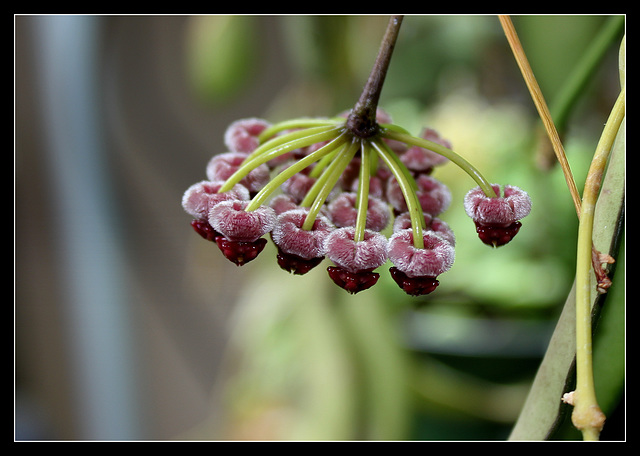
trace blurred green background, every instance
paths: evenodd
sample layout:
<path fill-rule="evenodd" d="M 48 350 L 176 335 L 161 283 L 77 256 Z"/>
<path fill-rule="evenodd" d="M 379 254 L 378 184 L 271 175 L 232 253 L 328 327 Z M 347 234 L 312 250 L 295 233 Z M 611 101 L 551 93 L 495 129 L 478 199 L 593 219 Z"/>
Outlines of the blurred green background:
<path fill-rule="evenodd" d="M 560 169 L 554 165 L 533 104 L 496 16 L 476 15 L 406 16 L 382 94 L 381 105 L 398 124 L 417 134 L 425 125 L 436 129 L 492 182 L 521 186 L 531 194 L 533 209 L 513 243 L 491 250 L 477 239 L 472 222 L 462 211 L 462 198 L 474 182 L 451 163 L 436 172 L 453 193 L 453 205 L 441 216 L 457 234 L 456 262 L 433 295 L 410 299 L 384 273 L 375 288 L 351 297 L 330 282 L 322 266 L 303 277 L 292 276 L 276 267 L 272 245 L 256 260 L 239 270 L 193 233 L 179 203 L 184 189 L 202 178 L 210 156 L 222 152 L 225 126 L 242 117 L 263 117 L 273 122 L 299 116 L 331 116 L 353 106 L 368 75 L 388 19 L 384 16 L 328 16 L 16 16 L 16 184 L 15 303 L 16 439 L 163 440 L 503 440 L 509 436 L 573 282 L 578 221 Z M 609 16 L 513 16 L 513 21 L 545 97 L 553 108 L 567 81 Z M 618 48 L 624 25 L 621 20 L 619 30 L 570 110 L 560 132 L 580 190 L 603 125 L 619 91 Z M 604 439 L 624 439 L 624 384 L 617 370 L 601 381 L 613 387 Z M 625 341 L 605 349 L 605 358 L 620 365 Z M 624 283 L 615 283 L 609 300 L 624 302 Z M 610 319 L 623 333 L 623 303 Z M 577 438 L 567 425 L 553 439 Z"/>

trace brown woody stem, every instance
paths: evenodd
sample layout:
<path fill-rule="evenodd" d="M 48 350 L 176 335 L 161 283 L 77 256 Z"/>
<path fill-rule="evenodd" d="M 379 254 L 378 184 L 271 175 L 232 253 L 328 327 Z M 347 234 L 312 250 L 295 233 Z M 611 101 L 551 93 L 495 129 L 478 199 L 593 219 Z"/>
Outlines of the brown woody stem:
<path fill-rule="evenodd" d="M 346 125 L 353 134 L 364 139 L 369 138 L 377 134 L 379 130 L 378 124 L 376 120 L 376 113 L 380 95 L 387 72 L 403 18 L 403 16 L 391 16 L 375 62 L 366 84 L 358 101 L 352 110 L 348 118 Z"/>

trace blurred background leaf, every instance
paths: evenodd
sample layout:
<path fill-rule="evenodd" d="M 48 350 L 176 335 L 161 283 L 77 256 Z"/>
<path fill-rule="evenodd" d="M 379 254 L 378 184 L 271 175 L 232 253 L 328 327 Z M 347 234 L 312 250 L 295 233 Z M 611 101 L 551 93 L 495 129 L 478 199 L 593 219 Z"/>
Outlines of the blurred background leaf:
<path fill-rule="evenodd" d="M 190 85 L 194 91 L 194 96 L 201 99 L 203 103 L 218 106 L 233 101 L 255 75 L 253 69 L 261 63 L 258 41 L 257 18 L 250 16 L 195 16 L 190 18 L 185 42 L 186 54 L 186 68 Z"/>

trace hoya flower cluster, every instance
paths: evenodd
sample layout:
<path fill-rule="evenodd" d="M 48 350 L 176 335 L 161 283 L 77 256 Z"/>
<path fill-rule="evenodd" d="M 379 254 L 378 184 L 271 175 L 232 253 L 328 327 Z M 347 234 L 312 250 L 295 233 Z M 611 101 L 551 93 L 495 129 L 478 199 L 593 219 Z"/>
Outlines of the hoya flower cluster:
<path fill-rule="evenodd" d="M 488 184 L 475 169 L 451 150 L 451 144 L 431 129 L 425 129 L 418 138 L 392 124 L 387 114 L 378 110 L 375 134 L 361 137 L 348 128 L 345 115 L 330 119 L 300 119 L 274 124 L 255 118 L 239 120 L 230 125 L 225 135 L 226 152 L 213 156 L 206 168 L 206 179 L 193 185 L 183 195 L 182 206 L 193 218 L 191 225 L 203 238 L 216 243 L 226 258 L 240 266 L 251 261 L 262 251 L 270 238 L 277 248 L 277 262 L 281 268 L 295 274 L 304 274 L 327 258 L 333 264 L 327 268 L 328 275 L 338 285 L 352 294 L 370 288 L 379 280 L 378 268 L 390 261 L 390 275 L 406 293 L 416 296 L 431 293 L 439 284 L 437 277 L 450 269 L 454 261 L 455 236 L 449 226 L 438 217 L 450 206 L 451 194 L 447 186 L 431 175 L 435 167 L 453 160 L 481 184 L 470 191 L 465 200 L 465 211 L 475 222 L 481 241 L 497 247 L 508 242 L 520 228 L 520 220 L 529 213 L 531 203 L 527 194 L 516 187 L 506 186 L 502 197 L 498 186 Z"/>

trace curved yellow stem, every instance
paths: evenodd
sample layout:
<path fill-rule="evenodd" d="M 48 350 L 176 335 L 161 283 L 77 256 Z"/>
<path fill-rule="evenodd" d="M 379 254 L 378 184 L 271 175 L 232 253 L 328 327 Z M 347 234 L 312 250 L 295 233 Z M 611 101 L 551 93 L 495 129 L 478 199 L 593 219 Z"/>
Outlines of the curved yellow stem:
<path fill-rule="evenodd" d="M 409 212 L 413 233 L 413 239 L 414 247 L 418 249 L 424 249 L 423 229 L 425 222 L 423 213 L 415 191 L 416 183 L 412 176 L 407 172 L 402 163 L 392 150 L 381 139 L 371 142 L 373 148 L 391 171 L 395 177 L 402 192 Z"/>
<path fill-rule="evenodd" d="M 357 215 L 354 239 L 357 242 L 364 241 L 368 211 L 369 189 L 371 164 L 370 164 L 372 152 L 371 147 L 364 139 L 361 143 L 361 159 L 356 207 L 357 207 Z"/>
<path fill-rule="evenodd" d="M 592 161 L 585 184 L 580 212 L 576 266 L 576 388 L 573 399 L 574 407 L 572 415 L 572 422 L 583 434 L 583 440 L 597 440 L 604 424 L 605 417 L 597 403 L 593 376 L 592 355 L 591 294 L 593 288 L 591 278 L 593 222 L 596 204 L 602 180 L 610 152 L 625 114 L 625 88 L 623 87 L 606 124 Z"/>
<path fill-rule="evenodd" d="M 382 137 L 402 142 L 408 145 L 421 147 L 432 151 L 447 158 L 470 176 L 480 187 L 487 196 L 493 198 L 497 197 L 496 193 L 488 180 L 469 162 L 457 153 L 437 143 L 422 138 L 416 137 L 397 128 L 386 128 L 382 133 Z"/>

